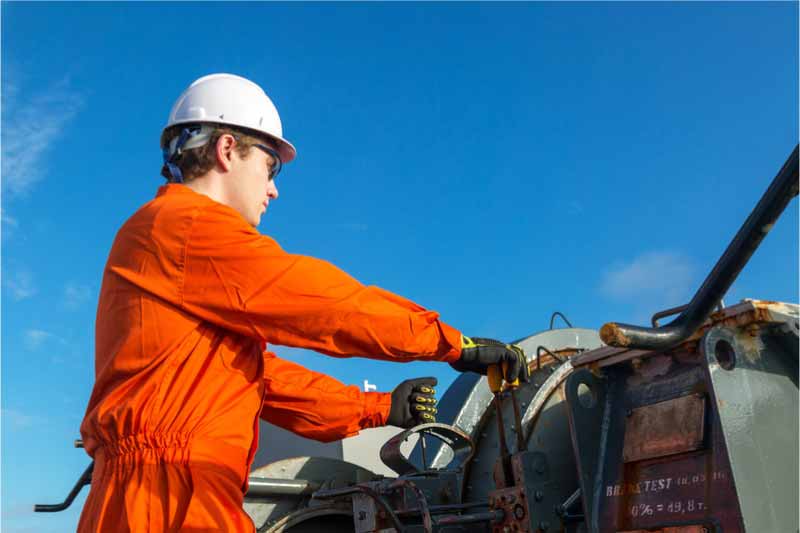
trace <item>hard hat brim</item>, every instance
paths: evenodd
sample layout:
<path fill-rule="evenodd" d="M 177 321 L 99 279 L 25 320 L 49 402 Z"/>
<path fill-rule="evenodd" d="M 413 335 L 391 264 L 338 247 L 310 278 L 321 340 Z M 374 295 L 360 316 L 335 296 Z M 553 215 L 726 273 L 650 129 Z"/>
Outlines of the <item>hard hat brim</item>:
<path fill-rule="evenodd" d="M 292 143 L 280 137 L 258 130 L 244 126 L 225 122 L 220 122 L 209 120 L 204 120 L 200 122 L 193 120 L 177 121 L 169 125 L 168 127 L 179 125 L 200 124 L 213 124 L 217 126 L 241 130 L 249 135 L 256 137 L 262 137 L 274 145 L 277 152 L 281 159 L 282 165 L 291 162 L 296 156 L 296 150 Z"/>

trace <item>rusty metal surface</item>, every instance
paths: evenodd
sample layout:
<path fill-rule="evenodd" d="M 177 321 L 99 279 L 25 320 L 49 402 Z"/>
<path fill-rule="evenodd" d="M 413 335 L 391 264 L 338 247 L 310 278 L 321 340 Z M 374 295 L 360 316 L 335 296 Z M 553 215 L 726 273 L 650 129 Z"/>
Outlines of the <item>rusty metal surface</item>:
<path fill-rule="evenodd" d="M 623 459 L 625 463 L 697 450 L 703 443 L 704 429 L 705 398 L 698 393 L 637 408 L 630 410 L 626 419 L 623 453 Z"/>
<path fill-rule="evenodd" d="M 715 523 L 726 533 L 743 531 L 737 497 L 729 467 L 719 451 L 710 450 L 705 452 L 697 452 L 655 462 L 630 463 L 625 466 L 622 477 L 607 480 L 603 488 L 604 492 L 603 514 L 601 522 L 610 528 L 613 523 L 620 530 L 629 530 L 662 528 L 668 525 L 695 524 L 703 525 L 713 531 Z"/>
<path fill-rule="evenodd" d="M 503 519 L 492 524 L 492 529 L 493 533 L 517 532 L 531 532 L 531 523 L 532 519 L 528 515 L 528 509 L 524 488 L 519 486 L 515 486 L 491 492 L 489 498 L 489 509 L 502 512 Z"/>
<path fill-rule="evenodd" d="M 700 526 L 715 532 L 744 532 L 742 516 L 716 406 L 710 399 L 712 394 L 705 360 L 696 350 L 697 344 L 689 344 L 667 354 L 655 353 L 601 368 L 590 365 L 577 370 L 567 382 L 567 395 L 581 479 L 588 530 L 593 533 L 668 530 L 677 527 Z M 628 414 L 638 412 L 656 419 L 662 410 L 673 410 L 674 414 L 692 412 L 691 432 L 676 428 L 673 422 L 652 420 L 633 429 Z M 633 456 L 633 437 L 639 441 L 640 451 L 677 452 L 681 447 L 669 448 L 681 441 L 695 450 L 625 462 L 625 455 Z M 582 405 L 576 388 L 579 383 L 588 383 L 597 398 L 596 405 Z M 703 419 L 704 435 L 700 438 L 699 419 Z M 653 425 L 656 433 L 649 435 L 645 428 Z M 668 434 L 677 429 L 678 437 Z"/>
<path fill-rule="evenodd" d="M 669 352 L 684 350 L 688 346 L 699 341 L 709 329 L 716 326 L 737 327 L 756 327 L 766 324 L 785 323 L 796 332 L 798 328 L 798 305 L 764 300 L 745 299 L 741 303 L 727 307 L 720 311 L 712 313 L 706 321 L 689 337 L 681 344 Z M 582 353 L 571 358 L 574 367 L 591 366 L 599 368 L 636 358 L 643 358 L 657 352 L 604 346 L 600 348 Z"/>

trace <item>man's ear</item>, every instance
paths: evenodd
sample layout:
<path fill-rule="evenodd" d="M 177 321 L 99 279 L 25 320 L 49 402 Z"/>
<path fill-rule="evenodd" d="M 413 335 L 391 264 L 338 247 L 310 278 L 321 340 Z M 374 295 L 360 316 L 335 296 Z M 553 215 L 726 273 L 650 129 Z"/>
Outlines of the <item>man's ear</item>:
<path fill-rule="evenodd" d="M 228 134 L 223 134 L 218 140 L 216 144 L 216 155 L 217 165 L 225 172 L 230 171 L 232 163 L 233 154 L 236 141 L 232 135 Z"/>

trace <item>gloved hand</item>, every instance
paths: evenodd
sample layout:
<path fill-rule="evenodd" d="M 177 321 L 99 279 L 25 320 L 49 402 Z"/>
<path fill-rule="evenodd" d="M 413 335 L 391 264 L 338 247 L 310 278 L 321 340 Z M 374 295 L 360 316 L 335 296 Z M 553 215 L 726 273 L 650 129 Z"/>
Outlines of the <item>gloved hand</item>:
<path fill-rule="evenodd" d="M 517 379 L 528 382 L 529 374 L 526 357 L 522 349 L 516 345 L 503 343 L 492 339 L 480 338 L 470 338 L 462 335 L 462 345 L 461 356 L 457 361 L 450 363 L 453 368 L 461 372 L 470 371 L 486 375 L 489 366 L 507 364 L 504 377 L 506 381 L 513 382 Z"/>
<path fill-rule="evenodd" d="M 435 377 L 409 379 L 399 384 L 392 392 L 390 412 L 386 424 L 404 428 L 410 428 L 423 423 L 435 422 L 436 404 L 434 387 L 439 383 Z"/>

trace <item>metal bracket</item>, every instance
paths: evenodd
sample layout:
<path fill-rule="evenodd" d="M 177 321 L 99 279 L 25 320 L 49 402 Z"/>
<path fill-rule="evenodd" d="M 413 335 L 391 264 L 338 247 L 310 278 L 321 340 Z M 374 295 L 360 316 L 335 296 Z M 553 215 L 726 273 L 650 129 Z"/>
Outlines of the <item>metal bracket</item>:
<path fill-rule="evenodd" d="M 410 461 L 400 451 L 401 444 L 414 435 L 419 435 L 421 440 L 424 435 L 430 435 L 437 438 L 453 451 L 453 460 L 441 469 L 445 469 L 455 462 L 455 469 L 460 469 L 470 461 L 475 452 L 475 446 L 468 434 L 453 426 L 439 423 L 428 423 L 419 425 L 397 434 L 384 444 L 380 451 L 380 457 L 384 464 L 401 475 L 421 472 L 417 466 Z"/>
<path fill-rule="evenodd" d="M 576 371 L 566 379 L 565 392 L 568 408 L 570 429 L 579 477 L 584 514 L 589 531 L 598 532 L 597 517 L 601 487 L 598 483 L 602 476 L 602 470 L 606 452 L 606 440 L 610 418 L 607 407 L 607 388 L 605 380 L 599 378 L 586 369 Z"/>

